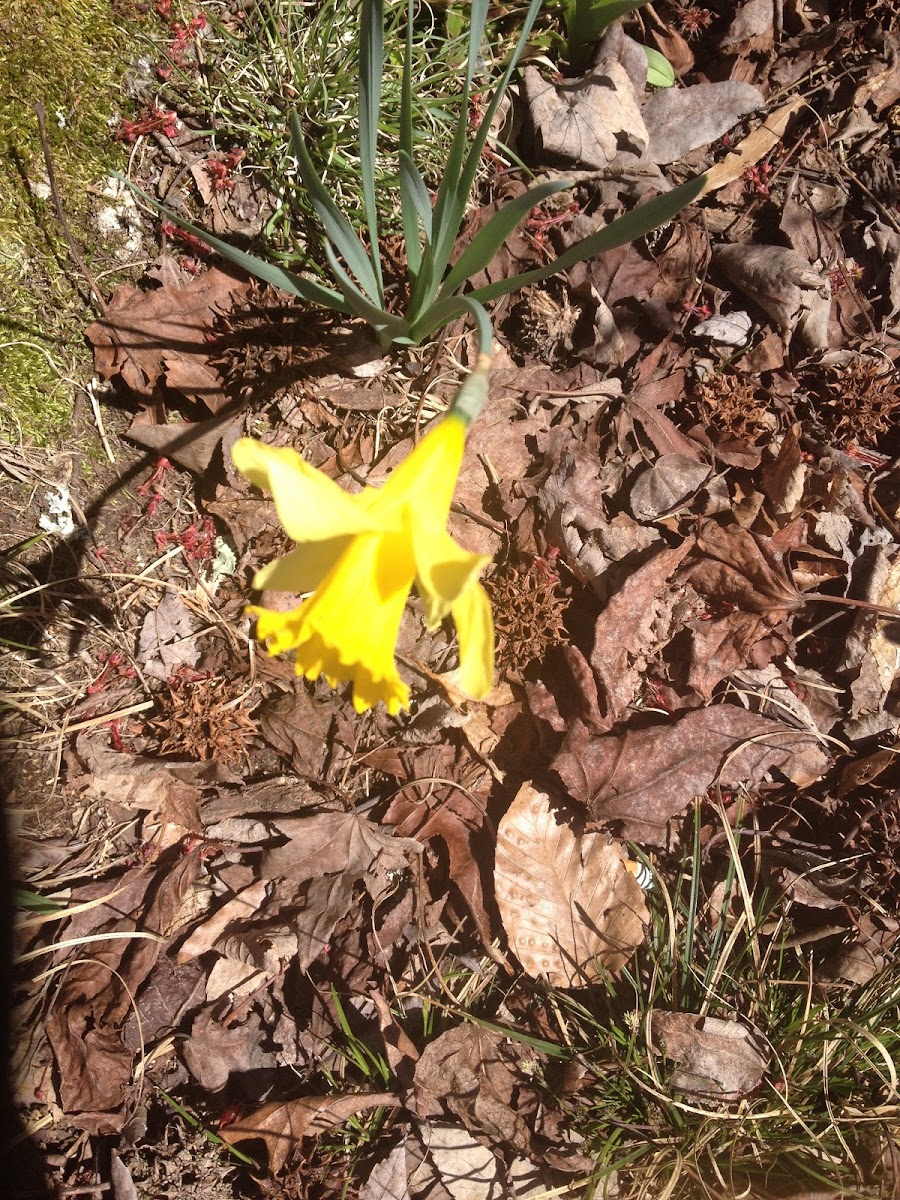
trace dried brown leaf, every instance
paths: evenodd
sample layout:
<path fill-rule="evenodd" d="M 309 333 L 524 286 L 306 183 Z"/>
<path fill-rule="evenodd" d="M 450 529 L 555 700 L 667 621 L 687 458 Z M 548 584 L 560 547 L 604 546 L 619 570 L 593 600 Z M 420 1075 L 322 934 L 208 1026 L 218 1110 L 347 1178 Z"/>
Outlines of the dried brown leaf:
<path fill-rule="evenodd" d="M 745 612 L 761 614 L 773 625 L 787 617 L 803 604 L 803 598 L 783 562 L 784 551 L 769 538 L 735 527 L 723 527 L 711 520 L 701 526 L 697 541 L 697 551 L 703 556 L 698 563 L 688 566 L 681 575 L 716 606 L 727 601 Z"/>
<path fill-rule="evenodd" d="M 647 156 L 653 163 L 664 164 L 676 162 L 692 151 L 716 141 L 744 116 L 762 106 L 764 99 L 759 90 L 751 85 L 732 81 L 700 83 L 687 88 L 664 88 L 655 90 L 643 106 L 642 114 L 649 137 Z"/>
<path fill-rule="evenodd" d="M 210 1009 L 206 1007 L 195 1016 L 189 1035 L 181 1045 L 181 1054 L 188 1069 L 202 1088 L 215 1093 L 225 1087 L 232 1072 L 242 1072 L 272 1066 L 272 1055 L 261 1049 L 262 1033 L 258 1025 L 247 1024 L 227 1027 L 214 1018 Z"/>
<path fill-rule="evenodd" d="M 632 485 L 630 497 L 631 512 L 638 521 L 650 522 L 674 512 L 691 499 L 709 478 L 712 469 L 706 464 L 697 461 L 696 457 L 673 453 L 663 455 L 651 466 L 642 471 Z"/>
<path fill-rule="evenodd" d="M 332 874 L 365 879 L 366 887 L 376 901 L 392 888 L 386 876 L 391 870 L 408 868 L 410 855 L 421 854 L 422 843 L 411 838 L 396 837 L 380 826 L 352 812 L 335 812 L 295 818 L 279 817 L 271 821 L 275 828 L 290 839 L 285 845 L 264 852 L 259 868 L 264 878 L 281 878 L 301 882 Z"/>
<path fill-rule="evenodd" d="M 393 1149 L 386 1158 L 377 1163 L 372 1169 L 360 1193 L 360 1200 L 410 1200 L 406 1141 L 404 1137 Z"/>
<path fill-rule="evenodd" d="M 69 954 L 80 959 L 64 975 L 46 1026 L 60 1076 L 59 1101 L 74 1125 L 90 1132 L 120 1132 L 126 1120 L 125 1106 L 132 1074 L 133 1053 L 125 1044 L 122 1029 L 135 997 L 156 963 L 161 951 L 161 941 L 178 927 L 184 897 L 201 872 L 198 854 L 182 856 L 151 877 L 146 877 L 148 899 L 142 899 L 131 913 L 101 924 L 90 932 L 127 934 L 138 931 L 157 936 L 150 938 L 119 938 L 96 942 L 90 946 L 90 959 L 85 959 L 82 946 Z"/>
<path fill-rule="evenodd" d="M 511 1146 L 526 1154 L 530 1145 L 530 1134 L 519 1109 L 519 1094 L 527 1083 L 527 1078 L 517 1065 L 522 1050 L 499 1033 L 466 1024 L 447 1031 L 426 1046 L 416 1066 L 415 1079 L 415 1104 L 419 1116 L 440 1116 L 444 1106 L 462 1121 L 469 1132 L 485 1137 L 506 1152 Z"/>
<path fill-rule="evenodd" d="M 430 1122 L 419 1127 L 423 1143 L 440 1181 L 454 1200 L 502 1200 L 509 1195 L 501 1161 L 462 1126 L 446 1122 Z"/>
<path fill-rule="evenodd" d="M 585 804 L 596 820 L 615 825 L 623 837 L 656 845 L 666 844 L 666 822 L 717 782 L 729 788 L 741 783 L 754 787 L 769 771 L 778 770 L 799 786 L 806 786 L 821 775 L 828 761 L 813 735 L 729 705 L 720 705 L 686 713 L 669 724 L 599 736 L 576 719 L 552 765 L 574 798 Z"/>
<path fill-rule="evenodd" d="M 647 145 L 648 135 L 635 98 L 633 85 L 624 67 L 614 59 L 606 58 L 596 68 L 581 78 L 553 83 L 543 79 L 536 67 L 525 67 L 523 86 L 533 128 L 542 148 L 543 158 L 564 159 L 589 169 L 606 167 L 623 149 L 640 158 Z"/>
<path fill-rule="evenodd" d="M 278 1174 L 304 1137 L 312 1137 L 341 1125 L 351 1117 L 373 1107 L 396 1107 L 400 1103 L 393 1093 L 359 1093 L 361 1094 L 313 1096 L 266 1104 L 248 1116 L 222 1129 L 220 1136 L 231 1146 L 254 1138 L 265 1142 L 269 1160 L 269 1169 L 272 1174 Z"/>
<path fill-rule="evenodd" d="M 230 413 L 198 422 L 178 424 L 156 424 L 149 421 L 144 410 L 134 420 L 124 436 L 140 445 L 170 459 L 196 474 L 201 475 L 207 470 L 220 444 L 227 459 L 229 448 L 241 433 L 243 418 Z"/>
<path fill-rule="evenodd" d="M 207 333 L 217 315 L 230 310 L 247 291 L 247 284 L 225 269 L 213 268 L 179 288 L 166 286 L 145 292 L 124 284 L 112 296 L 105 315 L 86 329 L 86 336 L 93 346 L 95 369 L 105 381 L 117 377 L 143 400 L 151 400 L 162 382 L 184 394 L 187 399 L 202 402 L 215 414 L 226 401 L 221 378 L 209 364 L 210 346 Z"/>
<path fill-rule="evenodd" d="M 756 1046 L 749 1030 L 737 1022 L 687 1013 L 654 1010 L 651 1017 L 651 1033 L 665 1056 L 676 1064 L 670 1078 L 671 1087 L 690 1095 L 723 1100 L 738 1100 L 758 1086 L 768 1065 L 768 1059 Z"/>
<path fill-rule="evenodd" d="M 622 587 L 611 598 L 595 623 L 593 647 L 590 662 L 595 678 L 603 687 L 604 719 L 597 732 L 605 731 L 622 719 L 629 705 L 634 701 L 641 679 L 641 673 L 635 659 L 639 652 L 647 649 L 652 640 L 651 626 L 660 609 L 660 597 L 672 575 L 693 545 L 688 538 L 678 548 L 661 551 L 630 575 Z"/>
<path fill-rule="evenodd" d="M 554 816 L 547 796 L 525 783 L 498 827 L 495 879 L 497 901 L 510 944 L 527 973 L 560 987 L 583 986 L 621 968 L 641 942 L 649 915 L 640 886 L 624 866 L 624 853 L 603 834 L 578 835 Z"/>
<path fill-rule="evenodd" d="M 827 279 L 821 274 L 797 251 L 780 246 L 731 244 L 718 247 L 713 254 L 713 264 L 773 319 L 786 341 L 797 331 L 805 345 L 812 350 L 828 347 L 828 323 L 831 307 L 831 294 Z"/>

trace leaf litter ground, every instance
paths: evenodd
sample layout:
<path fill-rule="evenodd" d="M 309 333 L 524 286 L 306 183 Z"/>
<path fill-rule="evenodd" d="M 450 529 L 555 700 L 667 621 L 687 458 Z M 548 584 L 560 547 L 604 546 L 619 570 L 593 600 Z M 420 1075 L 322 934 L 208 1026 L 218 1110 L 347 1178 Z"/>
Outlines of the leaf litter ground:
<path fill-rule="evenodd" d="M 415 603 L 405 618 L 397 652 L 417 699 L 408 717 L 355 716 L 344 699 L 255 650 L 242 612 L 254 569 L 286 549 L 270 503 L 237 477 L 227 451 L 243 432 L 291 446 L 348 488 L 383 479 L 446 399 L 473 349 L 459 328 L 439 347 L 384 361 L 361 329 L 337 326 L 201 258 L 201 246 L 167 246 L 138 282 L 118 288 L 88 332 L 99 376 L 111 383 L 100 425 L 109 461 L 3 446 L 7 747 L 20 909 L 13 1079 L 25 1145 L 41 1152 L 21 1195 L 40 1195 L 44 1174 L 60 1194 L 322 1197 L 522 1197 L 548 1194 L 812 1196 L 896 1194 L 898 1183 L 898 988 L 897 610 L 900 605 L 896 359 L 900 233 L 892 150 L 900 90 L 895 21 L 885 6 L 827 23 L 812 5 L 749 2 L 733 14 L 672 4 L 627 27 L 678 64 L 680 91 L 648 93 L 644 53 L 616 26 L 584 78 L 561 82 L 527 68 L 521 152 L 535 170 L 577 179 L 564 204 L 533 213 L 476 283 L 540 265 L 652 189 L 713 166 L 708 196 L 657 237 L 607 254 L 500 304 L 491 401 L 470 439 L 452 520 L 465 545 L 496 556 L 489 586 L 497 613 L 499 682 L 483 705 L 459 696 L 452 638 L 425 634 Z M 197 216 L 219 232 L 251 232 L 272 200 L 187 125 L 165 144 L 190 170 Z M 496 172 L 465 236 L 522 187 L 513 174 Z M 142 183 L 168 196 L 172 170 L 151 158 Z M 41 516 L 54 533 L 29 547 Z"/>

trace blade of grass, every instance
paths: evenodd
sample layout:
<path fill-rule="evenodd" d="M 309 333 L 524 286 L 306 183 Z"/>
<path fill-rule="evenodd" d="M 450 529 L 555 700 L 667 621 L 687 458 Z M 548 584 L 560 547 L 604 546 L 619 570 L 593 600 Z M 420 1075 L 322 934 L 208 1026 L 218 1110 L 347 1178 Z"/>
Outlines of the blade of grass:
<path fill-rule="evenodd" d="M 520 36 L 506 69 L 494 92 L 473 140 L 468 144 L 468 99 L 484 23 L 477 30 L 473 20 L 465 96 L 467 109 L 460 114 L 462 129 L 460 167 L 451 177 L 449 170 L 442 181 L 441 189 L 447 184 L 446 195 L 443 201 L 440 190 L 435 207 L 435 269 L 438 280 L 442 277 L 449 261 L 484 148 L 490 133 L 491 125 L 527 43 L 527 39 L 540 8 L 541 0 L 532 0 L 523 20 Z M 468 145 L 468 154 L 462 155 Z"/>
<path fill-rule="evenodd" d="M 408 0 L 407 10 L 403 73 L 401 83 L 400 135 L 399 156 L 401 213 L 409 277 L 413 281 L 418 273 L 421 261 L 421 247 L 419 222 L 423 217 L 418 186 L 420 181 L 427 202 L 427 190 L 413 161 L 412 78 L 412 58 L 413 0 Z M 428 207 L 428 219 L 430 227 L 431 213 L 429 202 Z M 426 232 L 426 237 L 430 237 L 430 232 Z"/>
<path fill-rule="evenodd" d="M 203 1125 L 200 1120 L 182 1106 L 162 1088 L 157 1088 L 166 1102 L 176 1114 L 182 1117 L 192 1128 L 199 1129 L 210 1143 L 220 1146 L 240 1162 L 259 1170 L 259 1163 L 222 1139 L 221 1137 Z"/>
<path fill-rule="evenodd" d="M 372 303 L 366 295 L 361 291 L 343 268 L 330 244 L 325 243 L 325 252 L 332 272 L 343 292 L 344 302 L 348 310 L 368 323 L 376 330 L 380 341 L 384 340 L 382 335 L 388 335 L 386 344 L 405 340 L 409 333 L 409 326 L 405 320 L 390 313 Z"/>
<path fill-rule="evenodd" d="M 384 296 L 378 232 L 378 214 L 375 190 L 376 154 L 382 85 L 384 46 L 384 0 L 363 0 L 360 22 L 359 142 L 361 178 L 370 257 L 376 284 L 375 298 L 383 305 Z"/>

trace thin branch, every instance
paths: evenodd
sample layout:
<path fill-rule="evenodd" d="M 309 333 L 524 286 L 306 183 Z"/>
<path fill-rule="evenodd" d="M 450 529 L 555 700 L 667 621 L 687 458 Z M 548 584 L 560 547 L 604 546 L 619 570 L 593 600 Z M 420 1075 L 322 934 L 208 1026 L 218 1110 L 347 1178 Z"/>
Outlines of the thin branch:
<path fill-rule="evenodd" d="M 35 101 L 35 107 L 38 123 L 40 139 L 51 193 L 59 224 L 67 243 L 70 255 L 87 282 L 102 316 L 106 316 L 107 308 L 105 299 L 76 245 L 68 224 L 64 211 L 52 161 L 49 142 L 46 131 L 45 109 L 41 101 Z"/>

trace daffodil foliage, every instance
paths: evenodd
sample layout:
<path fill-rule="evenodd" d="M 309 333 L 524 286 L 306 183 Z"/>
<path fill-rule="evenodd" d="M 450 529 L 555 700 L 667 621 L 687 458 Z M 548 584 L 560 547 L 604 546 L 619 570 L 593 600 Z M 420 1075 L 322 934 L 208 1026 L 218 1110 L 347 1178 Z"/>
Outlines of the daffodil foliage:
<path fill-rule="evenodd" d="M 424 602 L 427 625 L 433 629 L 449 614 L 457 625 L 462 689 L 477 699 L 491 690 L 495 641 L 490 605 L 479 578 L 490 558 L 462 549 L 446 531 L 450 506 L 463 455 L 467 422 L 465 415 L 453 410 L 424 436 L 381 488 L 367 487 L 359 494 L 349 494 L 290 448 L 273 448 L 251 438 L 239 439 L 232 451 L 236 467 L 254 484 L 271 492 L 281 524 L 298 546 L 284 557 L 259 570 L 253 587 L 309 595 L 287 613 L 254 606 L 247 611 L 257 618 L 257 634 L 271 654 L 294 651 L 297 672 L 312 680 L 323 674 L 332 686 L 351 680 L 354 706 L 360 713 L 382 702 L 393 716 L 409 704 L 409 690 L 396 669 L 395 646 L 405 604 L 414 584 Z"/>

